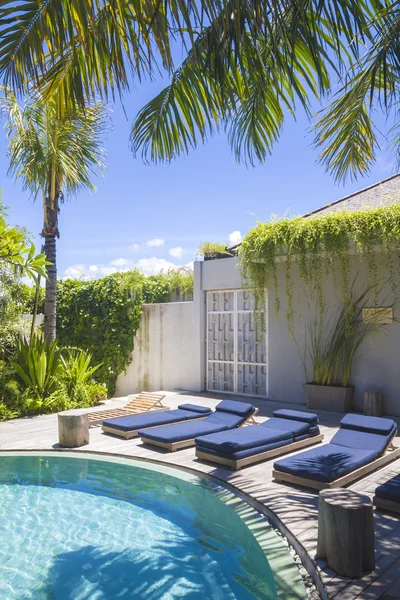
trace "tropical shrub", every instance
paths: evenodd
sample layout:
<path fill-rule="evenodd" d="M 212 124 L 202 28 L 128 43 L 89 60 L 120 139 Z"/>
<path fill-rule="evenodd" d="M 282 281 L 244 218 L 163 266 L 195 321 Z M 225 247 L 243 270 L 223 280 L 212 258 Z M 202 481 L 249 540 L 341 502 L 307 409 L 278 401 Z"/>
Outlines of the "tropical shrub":
<path fill-rule="evenodd" d="M 218 257 L 218 255 L 230 255 L 227 244 L 219 242 L 213 242 L 205 241 L 207 242 L 202 242 L 197 251 L 198 255 L 203 257 L 212 259 Z"/>
<path fill-rule="evenodd" d="M 14 370 L 21 383 L 25 388 L 25 393 L 29 398 L 36 399 L 39 403 L 45 401 L 55 390 L 58 384 L 58 379 L 62 367 L 61 354 L 56 342 L 50 342 L 44 341 L 38 336 L 34 336 L 30 342 L 23 338 L 18 341 L 15 357 L 11 362 L 11 366 Z"/>
<path fill-rule="evenodd" d="M 300 355 L 304 369 L 306 381 L 312 383 L 320 385 L 332 385 L 349 386 L 351 382 L 351 371 L 353 363 L 364 341 L 374 333 L 385 332 L 380 323 L 380 317 L 379 308 L 367 321 L 363 320 L 363 309 L 369 304 L 368 297 L 376 286 L 369 286 L 360 292 L 355 293 L 355 279 L 345 304 L 334 307 L 325 304 L 321 306 L 318 301 L 315 311 L 315 318 L 310 320 L 306 329 L 304 348 L 300 351 Z M 308 366 L 311 362 L 311 378 L 308 374 Z"/>

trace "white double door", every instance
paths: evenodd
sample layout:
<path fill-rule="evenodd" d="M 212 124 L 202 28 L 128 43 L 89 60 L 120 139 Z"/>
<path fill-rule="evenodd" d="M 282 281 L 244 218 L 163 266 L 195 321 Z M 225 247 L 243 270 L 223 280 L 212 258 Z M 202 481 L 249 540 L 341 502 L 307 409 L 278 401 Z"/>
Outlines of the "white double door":
<path fill-rule="evenodd" d="M 256 330 L 256 320 L 254 312 L 254 297 L 244 290 L 230 290 L 228 291 L 213 291 L 207 292 L 206 310 L 207 314 L 207 390 L 253 396 L 266 397 L 268 381 L 267 356 L 267 332 L 262 333 L 261 340 L 257 341 Z"/>

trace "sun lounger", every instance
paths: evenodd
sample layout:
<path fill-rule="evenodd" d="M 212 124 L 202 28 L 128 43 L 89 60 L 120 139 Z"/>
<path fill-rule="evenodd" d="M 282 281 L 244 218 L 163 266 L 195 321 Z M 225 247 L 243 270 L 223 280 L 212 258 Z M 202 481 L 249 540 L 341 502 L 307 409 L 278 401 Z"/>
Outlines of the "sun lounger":
<path fill-rule="evenodd" d="M 318 418 L 316 414 L 292 410 L 279 409 L 273 412 L 273 417 L 260 424 L 221 432 L 196 438 L 196 456 L 201 460 L 225 465 L 235 470 L 265 460 L 321 442 L 323 438 L 318 427 Z"/>
<path fill-rule="evenodd" d="M 203 419 L 212 413 L 211 409 L 208 407 L 190 404 L 182 404 L 175 410 L 171 410 L 160 412 L 152 412 L 110 419 L 103 422 L 103 432 L 128 439 L 138 436 L 139 430 L 146 430 L 150 428 L 158 427 L 180 422 L 184 422 Z"/>
<path fill-rule="evenodd" d="M 134 414 L 138 414 L 152 411 L 165 411 L 169 410 L 169 407 L 162 404 L 162 400 L 165 398 L 165 394 L 160 394 L 148 392 L 143 392 L 135 396 L 128 396 L 129 402 L 125 405 L 119 408 L 103 409 L 105 410 L 93 411 L 88 413 L 89 426 L 99 425 L 105 420 Z"/>
<path fill-rule="evenodd" d="M 256 414 L 257 409 L 250 404 L 228 400 L 224 400 L 217 405 L 216 411 L 203 420 L 199 422 L 186 423 L 153 429 L 149 431 L 139 431 L 139 434 L 142 439 L 143 443 L 157 446 L 172 451 L 195 445 L 195 438 L 204 435 L 230 429 L 241 426 L 249 419 Z"/>
<path fill-rule="evenodd" d="M 326 488 L 343 487 L 394 460 L 400 456 L 400 448 L 391 448 L 391 442 L 397 431 L 396 423 L 391 419 L 348 414 L 341 420 L 340 427 L 330 443 L 306 451 L 274 463 L 273 477 L 277 480 L 321 490 Z"/>
<path fill-rule="evenodd" d="M 378 487 L 375 492 L 375 495 L 373 500 L 375 507 L 385 510 L 400 513 L 400 474 L 394 477 Z"/>

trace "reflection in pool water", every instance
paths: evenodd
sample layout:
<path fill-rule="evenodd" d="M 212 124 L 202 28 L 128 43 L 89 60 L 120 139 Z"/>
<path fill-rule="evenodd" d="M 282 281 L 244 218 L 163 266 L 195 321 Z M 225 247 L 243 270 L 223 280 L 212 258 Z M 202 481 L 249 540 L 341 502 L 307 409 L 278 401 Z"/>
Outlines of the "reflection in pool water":
<path fill-rule="evenodd" d="M 5 600 L 122 600 L 213 599 L 229 600 L 272 599 L 277 597 L 274 577 L 267 559 L 256 539 L 236 512 L 218 497 L 225 492 L 208 482 L 194 477 L 189 481 L 137 464 L 128 464 L 58 455 L 42 456 L 0 456 L 0 521 L 2 533 L 0 548 L 0 599 Z"/>

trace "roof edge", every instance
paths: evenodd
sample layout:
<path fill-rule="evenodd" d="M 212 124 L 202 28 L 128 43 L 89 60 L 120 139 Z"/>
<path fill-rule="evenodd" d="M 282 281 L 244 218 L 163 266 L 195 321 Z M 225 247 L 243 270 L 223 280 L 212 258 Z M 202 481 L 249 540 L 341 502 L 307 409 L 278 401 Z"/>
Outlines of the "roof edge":
<path fill-rule="evenodd" d="M 336 200 L 321 207 L 303 215 L 302 218 L 306 218 L 313 215 L 318 213 L 331 207 L 346 201 L 367 191 L 374 188 L 379 186 L 382 184 L 392 180 L 396 178 L 400 177 L 400 173 L 391 176 L 373 184 L 361 189 L 346 196 L 340 199 Z"/>

